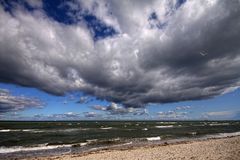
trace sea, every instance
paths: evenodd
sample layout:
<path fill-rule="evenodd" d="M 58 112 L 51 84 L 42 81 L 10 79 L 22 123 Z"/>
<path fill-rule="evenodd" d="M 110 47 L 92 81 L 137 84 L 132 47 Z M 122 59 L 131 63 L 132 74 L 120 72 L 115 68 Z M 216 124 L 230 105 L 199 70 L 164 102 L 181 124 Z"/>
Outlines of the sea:
<path fill-rule="evenodd" d="M 79 153 L 77 154 L 107 149 L 121 149 L 147 145 L 165 145 L 185 141 L 199 140 L 213 138 L 219 138 L 235 136 L 240 136 L 240 121 L 32 121 L 34 122 L 26 121 L 0 121 L 0 159 L 18 159 L 30 157 L 47 156 L 55 155 L 72 154 Z"/>

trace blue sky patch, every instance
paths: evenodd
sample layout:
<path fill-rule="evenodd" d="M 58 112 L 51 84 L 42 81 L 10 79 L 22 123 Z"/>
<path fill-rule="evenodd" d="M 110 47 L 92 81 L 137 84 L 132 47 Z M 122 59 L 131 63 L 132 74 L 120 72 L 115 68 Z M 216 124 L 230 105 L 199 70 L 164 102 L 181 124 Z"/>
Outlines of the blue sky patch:
<path fill-rule="evenodd" d="M 80 7 L 78 3 L 79 10 L 70 9 L 68 5 L 62 5 L 62 3 L 66 1 L 63 0 L 51 1 L 44 0 L 43 7 L 47 15 L 57 21 L 68 25 L 76 24 L 80 22 L 80 21 L 84 21 L 87 25 L 87 26 L 90 30 L 95 41 L 101 39 L 117 34 L 113 27 L 107 25 L 96 17 L 88 12 L 81 9 L 81 5 Z M 74 4 L 74 1 L 70 1 L 73 2 Z"/>

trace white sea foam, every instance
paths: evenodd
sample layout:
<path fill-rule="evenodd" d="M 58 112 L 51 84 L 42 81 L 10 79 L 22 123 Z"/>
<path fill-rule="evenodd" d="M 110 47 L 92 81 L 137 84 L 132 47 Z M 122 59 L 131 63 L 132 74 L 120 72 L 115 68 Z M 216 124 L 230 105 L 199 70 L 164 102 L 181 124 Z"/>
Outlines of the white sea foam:
<path fill-rule="evenodd" d="M 80 130 L 85 131 L 90 130 L 90 128 L 80 128 Z"/>
<path fill-rule="evenodd" d="M 38 133 L 45 132 L 45 131 L 37 129 L 22 129 L 24 130 L 20 130 L 24 132 L 29 132 Z"/>
<path fill-rule="evenodd" d="M 86 140 L 88 144 L 89 143 L 93 143 L 98 141 L 98 139 L 89 139 L 91 140 Z"/>
<path fill-rule="evenodd" d="M 132 141 L 127 143 L 121 144 L 124 145 L 128 145 L 132 144 Z"/>
<path fill-rule="evenodd" d="M 89 128 L 69 128 L 67 129 L 51 129 L 45 130 L 42 132 L 75 132 L 89 130 Z"/>
<path fill-rule="evenodd" d="M 0 132 L 10 132 L 12 130 L 8 129 L 1 129 Z"/>
<path fill-rule="evenodd" d="M 35 130 L 27 129 L 23 129 L 20 131 L 26 132 L 30 132 Z"/>
<path fill-rule="evenodd" d="M 218 126 L 229 125 L 229 123 L 212 123 L 208 125 L 212 126 Z"/>
<path fill-rule="evenodd" d="M 46 150 L 60 148 L 66 147 L 70 147 L 73 145 L 58 145 L 46 146 L 46 144 L 42 144 L 44 145 L 40 145 L 35 147 L 24 147 L 20 146 L 8 147 L 0 147 L 0 153 L 10 153 L 24 151 L 31 151 Z"/>
<path fill-rule="evenodd" d="M 197 135 L 197 132 L 191 132 L 188 134 L 193 135 Z"/>
<path fill-rule="evenodd" d="M 119 137 L 117 138 L 112 139 L 115 141 L 119 141 L 121 139 Z"/>
<path fill-rule="evenodd" d="M 172 125 L 168 125 L 164 126 L 155 126 L 155 128 L 172 128 L 174 126 Z"/>
<path fill-rule="evenodd" d="M 144 128 L 141 130 L 147 131 L 148 129 L 149 128 Z"/>
<path fill-rule="evenodd" d="M 112 127 L 111 127 L 104 127 L 99 129 L 106 130 L 112 129 Z"/>
<path fill-rule="evenodd" d="M 214 135 L 210 135 L 206 137 L 215 138 L 222 138 L 227 137 L 240 136 L 240 132 L 234 132 L 232 133 L 221 133 Z"/>
<path fill-rule="evenodd" d="M 0 132 L 26 132 L 26 130 L 24 129 L 1 129 Z"/>
<path fill-rule="evenodd" d="M 70 128 L 68 129 L 64 129 L 60 131 L 67 132 L 74 132 L 82 130 L 79 128 Z"/>
<path fill-rule="evenodd" d="M 44 131 L 36 129 L 1 129 L 0 132 L 31 132 L 35 133 L 44 132 Z"/>
<path fill-rule="evenodd" d="M 84 143 L 80 143 L 80 146 L 84 146 L 90 144 L 87 142 L 82 142 Z"/>
<path fill-rule="evenodd" d="M 162 139 L 158 136 L 156 137 L 151 137 L 145 138 L 149 141 L 155 141 L 160 140 Z"/>
<path fill-rule="evenodd" d="M 178 122 L 156 122 L 156 124 L 176 124 Z"/>
<path fill-rule="evenodd" d="M 31 132 L 36 133 L 45 132 L 43 130 L 35 129 L 1 129 L 0 132 Z"/>
<path fill-rule="evenodd" d="M 121 144 L 113 145 L 110 146 L 112 147 L 119 147 L 129 145 L 133 144 L 132 143 L 132 141 L 125 143 Z M 89 151 L 93 151 L 109 148 L 105 146 L 101 146 L 103 147 L 97 147 L 89 149 Z"/>

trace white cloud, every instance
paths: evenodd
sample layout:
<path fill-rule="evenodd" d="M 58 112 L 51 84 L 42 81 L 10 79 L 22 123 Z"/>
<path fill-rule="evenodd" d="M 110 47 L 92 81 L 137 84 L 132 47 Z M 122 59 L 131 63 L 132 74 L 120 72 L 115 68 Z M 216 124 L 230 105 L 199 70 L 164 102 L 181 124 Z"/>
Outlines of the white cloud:
<path fill-rule="evenodd" d="M 91 101 L 90 97 L 86 96 L 81 96 L 83 97 L 80 97 L 79 101 L 77 103 L 83 104 L 87 103 Z"/>
<path fill-rule="evenodd" d="M 42 0 L 25 0 L 25 2 L 27 2 L 31 7 L 36 8 L 42 8 L 43 5 Z"/>
<path fill-rule="evenodd" d="M 85 112 L 84 115 L 86 118 L 95 118 L 99 116 L 101 115 L 96 114 L 98 113 L 92 112 Z"/>
<path fill-rule="evenodd" d="M 18 111 L 21 111 L 27 108 L 42 108 L 45 104 L 43 102 L 36 98 L 31 98 L 24 96 L 15 96 L 10 93 L 9 90 L 4 89 L 0 89 L 0 114 L 4 114 L 9 112 L 13 112 L 14 113 Z"/>
<path fill-rule="evenodd" d="M 158 117 L 156 118 L 163 119 L 167 119 L 171 120 L 172 118 L 172 120 L 176 119 L 179 120 L 186 119 L 190 118 L 188 116 L 188 112 L 182 112 L 172 111 L 169 111 L 165 112 L 158 112 L 157 115 Z"/>
<path fill-rule="evenodd" d="M 149 115 L 148 110 L 145 108 L 135 108 L 129 107 L 127 108 L 123 106 L 119 105 L 115 103 L 111 103 L 110 105 L 106 106 L 96 105 L 92 106 L 92 109 L 96 110 L 103 111 L 107 112 L 108 114 L 115 115 L 125 115 L 129 114 L 136 115 Z"/>
<path fill-rule="evenodd" d="M 187 110 L 193 108 L 190 106 L 180 106 L 176 107 L 176 110 Z"/>
<path fill-rule="evenodd" d="M 206 112 L 202 114 L 202 118 L 209 119 L 233 119 L 240 115 L 240 111 L 232 110 L 225 110 L 227 111 L 222 111 L 210 112 Z"/>

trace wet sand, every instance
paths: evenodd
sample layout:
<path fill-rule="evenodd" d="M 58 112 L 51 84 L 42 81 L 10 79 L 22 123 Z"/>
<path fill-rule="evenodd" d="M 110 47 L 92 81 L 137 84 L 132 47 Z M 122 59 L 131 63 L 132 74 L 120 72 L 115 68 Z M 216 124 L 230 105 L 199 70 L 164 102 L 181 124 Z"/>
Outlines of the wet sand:
<path fill-rule="evenodd" d="M 167 145 L 161 146 L 142 147 L 134 148 L 130 148 L 122 150 L 105 150 L 88 153 L 82 154 L 73 154 L 58 156 L 53 157 L 31 158 L 31 160 L 35 159 L 36 160 L 46 160 L 44 159 L 53 160 L 208 160 L 206 159 L 213 160 L 240 160 L 240 136 L 236 136 L 238 137 L 233 137 L 217 139 L 212 139 L 199 141 L 187 142 L 176 144 Z"/>

